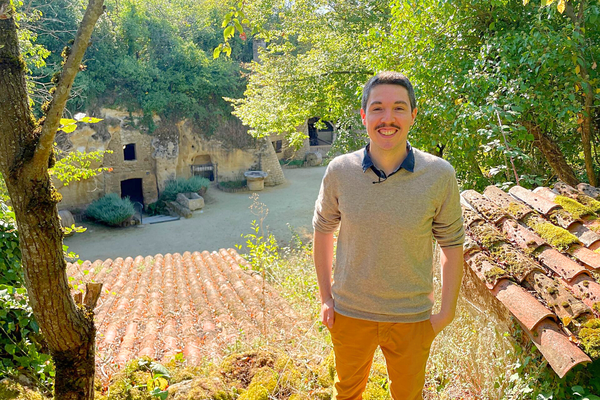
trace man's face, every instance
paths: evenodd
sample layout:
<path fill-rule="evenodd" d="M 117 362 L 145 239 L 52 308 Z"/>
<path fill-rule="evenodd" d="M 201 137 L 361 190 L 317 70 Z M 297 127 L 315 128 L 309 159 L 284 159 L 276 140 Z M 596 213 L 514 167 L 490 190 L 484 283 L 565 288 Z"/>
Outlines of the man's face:
<path fill-rule="evenodd" d="M 370 150 L 375 152 L 386 151 L 402 151 L 402 146 L 406 146 L 407 136 L 417 114 L 417 109 L 411 110 L 409 97 L 407 89 L 402 86 L 389 84 L 385 84 L 372 87 L 367 103 L 367 110 L 361 109 L 361 113 L 362 121 L 366 128 L 371 143 Z"/>

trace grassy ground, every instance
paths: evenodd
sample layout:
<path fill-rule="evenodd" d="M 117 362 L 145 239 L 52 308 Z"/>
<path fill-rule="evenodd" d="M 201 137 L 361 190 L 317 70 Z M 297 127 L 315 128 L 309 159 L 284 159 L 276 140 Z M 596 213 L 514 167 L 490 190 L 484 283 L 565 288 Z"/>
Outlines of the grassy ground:
<path fill-rule="evenodd" d="M 150 400 L 160 398 L 178 400 L 211 399 L 228 400 L 311 399 L 330 400 L 333 390 L 334 372 L 331 340 L 327 330 L 318 321 L 319 306 L 317 281 L 312 262 L 311 246 L 302 243 L 298 235 L 292 235 L 290 246 L 278 247 L 276 239 L 262 239 L 259 230 L 255 236 L 248 236 L 250 253 L 248 257 L 255 267 L 309 323 L 297 336 L 285 342 L 274 342 L 267 331 L 263 337 L 252 343 L 241 340 L 227 350 L 224 360 L 207 361 L 200 367 L 189 367 L 180 354 L 163 367 L 149 359 L 135 360 L 117 376 L 109 388 L 98 387 L 97 400 Z M 528 340 L 517 340 L 523 335 L 518 326 L 509 327 L 507 332 L 487 318 L 487 314 L 461 296 L 459 300 L 456 320 L 435 338 L 428 364 L 424 396 L 425 400 L 451 399 L 585 399 L 585 396 L 574 396 L 571 387 L 592 382 L 593 369 L 581 370 L 561 380 L 550 370 L 538 351 L 533 348 Z M 365 400 L 390 399 L 383 355 L 378 350 L 367 389 L 363 396 Z M 439 260 L 435 259 L 434 285 L 436 290 L 436 307 L 439 307 L 440 280 L 439 275 Z M 18 399 L 42 399 L 30 395 Z M 590 395 L 589 400 L 598 399 Z"/>

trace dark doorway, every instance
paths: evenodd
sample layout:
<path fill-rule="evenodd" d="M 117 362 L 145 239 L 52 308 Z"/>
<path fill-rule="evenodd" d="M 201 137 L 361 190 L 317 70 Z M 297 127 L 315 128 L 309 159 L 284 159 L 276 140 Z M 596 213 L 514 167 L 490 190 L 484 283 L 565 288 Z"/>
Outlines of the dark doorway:
<path fill-rule="evenodd" d="M 134 179 L 130 179 L 121 181 L 121 198 L 129 197 L 132 202 L 138 202 L 144 204 L 142 178 L 136 178 Z"/>

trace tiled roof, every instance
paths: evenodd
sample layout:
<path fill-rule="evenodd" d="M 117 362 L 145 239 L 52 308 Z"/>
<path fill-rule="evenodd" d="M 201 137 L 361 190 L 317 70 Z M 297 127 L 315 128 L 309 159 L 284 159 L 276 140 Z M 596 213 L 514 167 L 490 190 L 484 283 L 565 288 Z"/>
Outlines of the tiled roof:
<path fill-rule="evenodd" d="M 575 189 L 559 181 L 553 189 L 541 188 L 531 191 L 516 185 L 507 193 L 494 186 L 487 187 L 482 194 L 472 190 L 465 191 L 461 194 L 467 239 L 464 249 L 466 263 L 487 288 L 516 318 L 557 374 L 562 377 L 577 364 L 591 362 L 590 356 L 597 358 L 600 352 L 600 321 L 595 319 L 600 315 L 600 286 L 597 281 L 600 271 L 600 190 L 584 184 Z"/>
<path fill-rule="evenodd" d="M 290 307 L 258 273 L 241 267 L 249 264 L 233 249 L 222 249 L 217 252 L 201 252 L 162 255 L 91 262 L 87 261 L 81 265 L 69 263 L 67 273 L 72 284 L 92 282 L 103 283 L 102 294 L 94 311 L 97 330 L 97 372 L 104 378 L 108 378 L 116 368 L 137 357 L 148 356 L 158 360 L 164 360 L 182 352 L 187 361 L 195 364 L 221 355 L 226 348 L 239 340 L 250 341 L 264 333 L 272 340 L 284 339 L 298 332 L 297 327 L 303 322 Z"/>

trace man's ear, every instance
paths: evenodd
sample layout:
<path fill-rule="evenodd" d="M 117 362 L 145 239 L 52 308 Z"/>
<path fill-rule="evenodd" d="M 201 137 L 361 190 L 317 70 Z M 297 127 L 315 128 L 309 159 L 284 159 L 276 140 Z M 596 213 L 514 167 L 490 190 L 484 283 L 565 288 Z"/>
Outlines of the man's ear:
<path fill-rule="evenodd" d="M 411 114 L 412 114 L 412 119 L 414 124 L 414 121 L 416 117 L 418 112 L 418 108 L 414 108 Z"/>
<path fill-rule="evenodd" d="M 361 107 L 360 112 L 360 113 L 363 125 L 366 126 L 366 112 Z"/>

